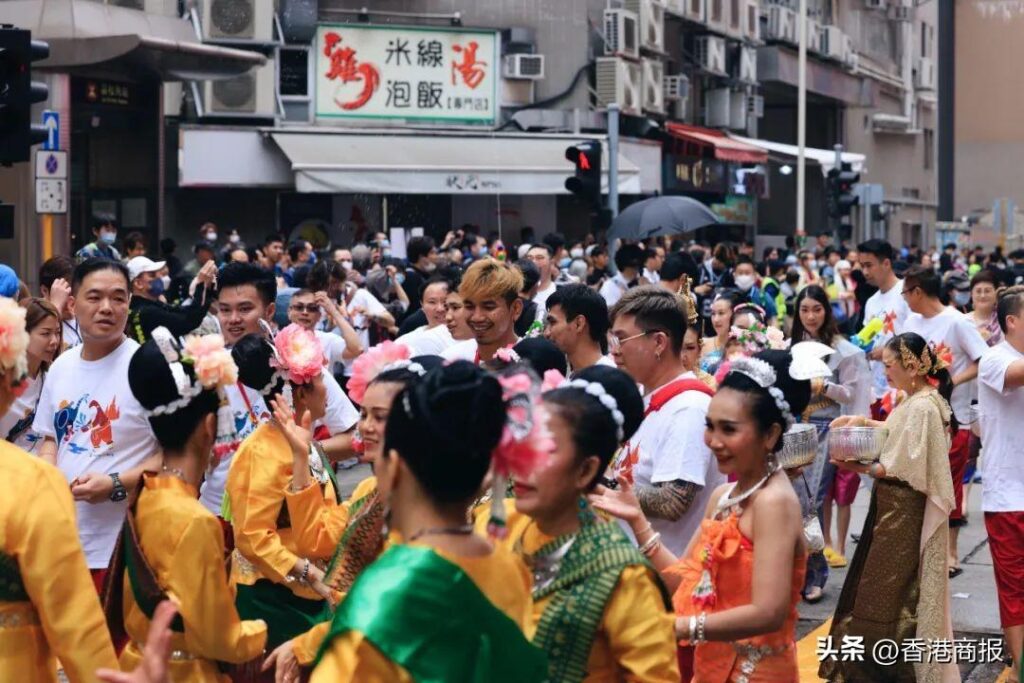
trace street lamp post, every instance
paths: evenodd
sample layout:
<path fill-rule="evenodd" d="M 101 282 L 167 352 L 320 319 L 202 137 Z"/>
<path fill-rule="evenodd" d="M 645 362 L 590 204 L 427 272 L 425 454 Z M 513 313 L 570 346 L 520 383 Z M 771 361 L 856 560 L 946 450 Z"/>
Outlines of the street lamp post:
<path fill-rule="evenodd" d="M 798 244 L 802 244 L 803 239 L 806 235 L 805 218 L 805 191 L 806 175 L 805 158 L 806 136 L 806 80 L 807 58 L 807 0 L 800 0 L 799 5 L 798 34 L 799 45 L 798 68 L 798 130 L 797 181 L 796 234 Z"/>

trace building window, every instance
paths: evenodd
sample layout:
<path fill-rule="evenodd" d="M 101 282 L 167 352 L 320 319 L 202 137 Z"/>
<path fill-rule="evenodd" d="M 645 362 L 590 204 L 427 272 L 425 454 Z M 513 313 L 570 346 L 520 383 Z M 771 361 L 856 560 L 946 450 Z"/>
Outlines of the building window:
<path fill-rule="evenodd" d="M 730 24 L 733 29 L 738 29 L 741 21 L 742 15 L 740 4 L 740 0 L 731 0 L 730 9 L 731 9 L 730 16 Z"/>
<path fill-rule="evenodd" d="M 934 130 L 926 128 L 923 132 L 924 148 L 924 170 L 932 170 L 934 166 Z"/>
<path fill-rule="evenodd" d="M 711 0 L 710 4 L 711 6 L 711 21 L 714 23 L 722 23 L 723 5 L 724 0 Z"/>
<path fill-rule="evenodd" d="M 934 38 L 934 27 L 927 23 L 922 22 L 921 27 L 921 37 L 920 41 L 921 51 L 920 57 L 927 58 L 931 57 L 932 53 Z"/>

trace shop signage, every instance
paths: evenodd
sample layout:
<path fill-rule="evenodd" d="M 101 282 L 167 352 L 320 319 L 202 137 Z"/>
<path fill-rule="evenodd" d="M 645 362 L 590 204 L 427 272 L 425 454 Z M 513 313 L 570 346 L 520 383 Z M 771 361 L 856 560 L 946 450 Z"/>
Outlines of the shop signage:
<path fill-rule="evenodd" d="M 718 160 L 695 157 L 678 156 L 669 154 L 664 156 L 664 188 L 666 192 L 703 192 L 719 194 L 726 194 L 728 190 L 729 180 L 727 164 Z"/>
<path fill-rule="evenodd" d="M 132 105 L 133 94 L 131 84 L 118 82 L 92 79 L 76 79 L 77 90 L 75 100 L 89 104 L 117 106 L 128 106 Z"/>
<path fill-rule="evenodd" d="M 497 117 L 500 60 L 498 35 L 496 31 L 347 24 L 320 24 L 316 36 L 316 117 L 323 119 L 401 120 L 452 123 L 494 125 Z"/>
<path fill-rule="evenodd" d="M 723 223 L 749 225 L 755 225 L 755 205 L 756 201 L 753 197 L 729 195 L 724 203 L 710 205 L 711 210 L 720 218 Z"/>

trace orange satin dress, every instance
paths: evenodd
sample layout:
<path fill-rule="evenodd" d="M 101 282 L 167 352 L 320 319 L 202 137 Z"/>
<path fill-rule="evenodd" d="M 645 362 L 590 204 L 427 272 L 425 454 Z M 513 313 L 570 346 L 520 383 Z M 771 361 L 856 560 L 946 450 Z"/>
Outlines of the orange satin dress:
<path fill-rule="evenodd" d="M 753 543 L 740 532 L 737 515 L 731 514 L 723 519 L 706 519 L 702 521 L 699 541 L 693 545 L 690 555 L 665 572 L 679 575 L 681 582 L 673 597 L 674 609 L 679 616 L 699 615 L 703 611 L 709 615 L 751 603 L 754 556 Z M 782 628 L 775 632 L 735 642 L 706 642 L 696 647 L 693 683 L 792 683 L 799 680 L 795 646 L 797 611 L 806 572 L 806 555 L 796 557 L 790 585 L 790 611 Z M 694 600 L 694 591 L 703 581 L 706 568 L 715 591 L 713 605 Z"/>

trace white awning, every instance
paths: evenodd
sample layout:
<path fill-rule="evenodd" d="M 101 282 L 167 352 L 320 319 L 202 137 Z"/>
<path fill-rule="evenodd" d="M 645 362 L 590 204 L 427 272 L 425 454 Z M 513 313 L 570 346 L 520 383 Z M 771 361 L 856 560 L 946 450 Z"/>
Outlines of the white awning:
<path fill-rule="evenodd" d="M 742 142 L 785 155 L 794 157 L 798 157 L 798 146 L 758 139 L 752 139 L 729 133 L 730 137 Z M 805 157 L 819 163 L 823 174 L 827 174 L 835 165 L 835 151 L 809 147 L 805 147 Z M 853 170 L 860 173 L 863 169 L 866 159 L 865 155 L 856 153 L 844 152 L 842 156 L 842 161 L 851 164 Z"/>
<path fill-rule="evenodd" d="M 572 173 L 573 166 L 565 157 L 565 149 L 570 145 L 594 136 L 532 135 L 465 132 L 433 135 L 419 132 L 407 134 L 393 131 L 337 132 L 329 129 L 292 131 L 276 129 L 269 134 L 290 161 L 297 192 L 321 193 L 483 194 L 547 195 L 567 194 L 563 181 Z M 620 153 L 619 158 L 619 193 L 639 195 L 642 191 L 639 168 Z M 607 189 L 607 146 L 605 142 L 603 187 Z"/>

